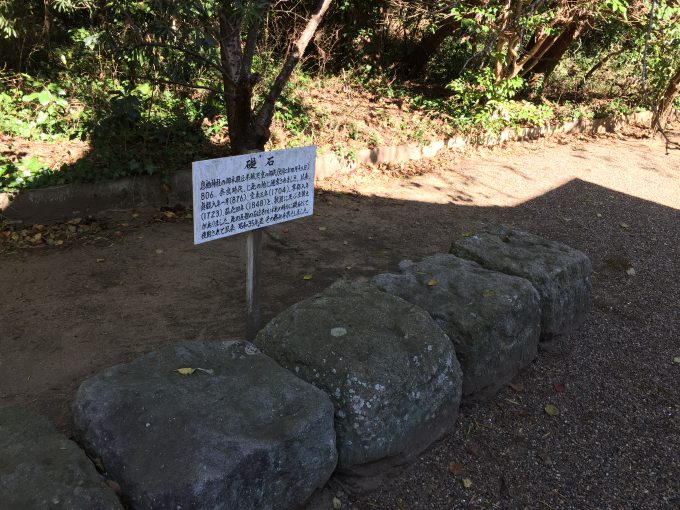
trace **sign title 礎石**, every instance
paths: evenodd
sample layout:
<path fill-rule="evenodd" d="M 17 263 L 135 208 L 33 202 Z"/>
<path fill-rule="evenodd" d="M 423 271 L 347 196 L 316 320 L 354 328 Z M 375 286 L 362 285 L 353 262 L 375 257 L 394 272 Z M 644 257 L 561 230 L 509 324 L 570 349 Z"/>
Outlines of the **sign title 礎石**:
<path fill-rule="evenodd" d="M 193 189 L 194 243 L 198 244 L 313 215 L 314 185 L 316 146 L 255 153 L 217 159 L 194 162 L 192 175 Z"/>

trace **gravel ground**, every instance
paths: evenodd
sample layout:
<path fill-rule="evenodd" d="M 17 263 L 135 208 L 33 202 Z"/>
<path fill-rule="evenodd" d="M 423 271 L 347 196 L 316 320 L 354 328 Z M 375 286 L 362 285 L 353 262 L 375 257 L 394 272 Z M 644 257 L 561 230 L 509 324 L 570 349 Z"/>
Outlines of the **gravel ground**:
<path fill-rule="evenodd" d="M 615 136 L 553 139 L 462 155 L 450 152 L 433 161 L 360 173 L 322 185 L 313 218 L 272 228 L 264 247 L 264 314 L 266 319 L 342 277 L 362 279 L 395 268 L 400 259 L 418 259 L 447 249 L 452 238 L 488 223 L 505 223 L 566 243 L 587 253 L 594 263 L 594 306 L 582 330 L 562 342 L 555 353 L 545 353 L 492 401 L 463 408 L 451 433 L 378 491 L 362 496 L 339 495 L 343 509 L 680 509 L 680 364 L 673 361 L 680 353 L 680 149 L 666 150 L 662 141 L 638 138 L 634 132 Z M 104 368 L 169 343 L 188 340 L 236 338 L 243 335 L 243 238 L 192 247 L 190 219 L 142 211 L 98 219 L 96 223 L 57 231 L 71 232 L 63 243 L 20 248 L 9 236 L 0 236 L 0 318 L 0 402 L 19 402 L 50 417 L 65 434 L 70 430 L 70 401 L 80 381 Z M 551 403 L 560 413 L 550 417 L 544 410 Z M 42 227 L 41 236 L 49 239 L 49 227 Z M 32 238 L 34 228 L 20 238 Z M 679 130 L 670 135 L 680 141 Z"/>
<path fill-rule="evenodd" d="M 575 246 L 589 254 L 594 263 L 594 306 L 583 329 L 562 341 L 556 353 L 542 352 L 534 363 L 491 402 L 464 407 L 452 433 L 377 493 L 348 500 L 351 508 L 410 509 L 680 509 L 680 364 L 674 360 L 680 353 L 680 149 L 664 153 L 663 144 L 612 137 L 589 144 L 577 139 L 541 142 L 462 161 L 462 166 L 410 179 L 401 193 L 425 196 L 445 182 L 453 170 L 459 186 L 455 202 L 515 207 L 488 213 L 488 220 L 506 222 Z M 548 403 L 556 406 L 560 415 L 551 418 L 544 410 Z M 348 182 L 349 187 L 360 192 L 364 182 Z M 380 195 L 394 195 L 391 184 Z M 543 171 L 536 171 L 537 156 Z"/>

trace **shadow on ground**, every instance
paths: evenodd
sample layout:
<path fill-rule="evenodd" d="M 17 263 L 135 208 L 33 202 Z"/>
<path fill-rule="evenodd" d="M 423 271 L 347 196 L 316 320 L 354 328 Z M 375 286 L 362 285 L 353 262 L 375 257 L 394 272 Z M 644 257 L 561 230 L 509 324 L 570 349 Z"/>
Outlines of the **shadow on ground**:
<path fill-rule="evenodd" d="M 564 342 L 558 355 L 543 355 L 518 378 L 523 391 L 505 390 L 490 403 L 464 408 L 454 431 L 390 484 L 372 495 L 346 500 L 357 508 L 541 508 L 541 500 L 549 508 L 672 508 L 680 502 L 677 482 L 680 442 L 680 367 L 672 362 L 678 351 L 680 284 L 680 211 L 576 179 L 514 207 L 483 207 L 450 203 L 433 203 L 328 192 L 319 194 L 313 218 L 271 228 L 263 249 L 264 314 L 266 319 L 341 278 L 368 278 L 380 272 L 395 270 L 398 262 L 447 251 L 452 239 L 490 223 L 505 223 L 570 245 L 590 255 L 594 266 L 594 306 L 583 329 Z M 191 243 L 193 229 L 189 220 L 165 223 L 125 215 L 113 221 L 123 234 L 113 243 L 27 250 L 5 255 L 2 262 L 2 348 L 0 362 L 0 397 L 3 402 L 18 402 L 47 415 L 68 433 L 72 395 L 81 381 L 111 364 L 128 361 L 159 346 L 178 341 L 243 337 L 244 297 L 244 238 L 238 237 L 195 247 Z M 464 490 L 460 478 L 448 472 L 450 462 L 461 463 L 474 488 Z M 444 189 L 441 196 L 466 202 L 469 197 L 464 190 Z M 542 412 L 547 403 L 558 405 L 560 416 L 553 419 Z M 567 390 L 557 394 L 552 384 L 565 383 Z"/>

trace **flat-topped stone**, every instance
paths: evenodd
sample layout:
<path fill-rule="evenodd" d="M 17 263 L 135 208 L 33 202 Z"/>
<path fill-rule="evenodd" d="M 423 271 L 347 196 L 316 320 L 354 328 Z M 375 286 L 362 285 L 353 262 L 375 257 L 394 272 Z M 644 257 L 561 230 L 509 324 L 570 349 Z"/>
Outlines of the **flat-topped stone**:
<path fill-rule="evenodd" d="M 225 509 L 296 509 L 329 479 L 337 463 L 332 404 L 325 394 L 279 366 L 250 343 L 239 341 L 223 342 L 197 342 L 175 345 L 148 354 L 130 363 L 115 366 L 84 382 L 78 390 L 73 407 L 76 438 L 92 456 L 101 459 L 109 477 L 120 484 L 124 500 L 134 509 L 196 508 Z"/>
<path fill-rule="evenodd" d="M 417 263 L 405 261 L 400 264 L 401 274 L 384 274 L 374 277 L 373 283 L 384 291 L 402 298 L 425 309 L 452 340 L 463 372 L 463 398 L 467 400 L 485 399 L 492 396 L 536 357 L 540 330 L 540 310 L 538 293 L 527 280 L 485 269 L 473 262 L 447 254 L 438 254 Z"/>
<path fill-rule="evenodd" d="M 541 340 L 546 341 L 567 334 L 581 325 L 585 319 L 591 303 L 591 281 L 592 265 L 590 259 L 583 253 L 564 244 L 544 239 L 536 235 L 502 226 L 493 226 L 475 234 L 456 239 L 451 246 L 451 254 L 472 260 L 489 269 L 525 278 L 530 281 L 539 293 L 541 300 Z"/>
<path fill-rule="evenodd" d="M 460 401 L 462 377 L 451 342 L 425 311 L 397 297 L 386 294 L 368 283 L 340 281 L 313 297 L 292 306 L 273 319 L 258 335 L 255 342 L 262 350 L 298 376 L 320 388 L 329 395 L 335 407 L 335 422 L 339 455 L 338 473 L 349 478 L 378 475 L 409 461 L 454 426 Z"/>
<path fill-rule="evenodd" d="M 83 509 L 122 510 L 122 506 L 115 494 L 106 484 L 84 452 L 74 443 L 58 433 L 49 421 L 18 406 L 0 406 L 0 508 L 23 510 L 62 509 Z"/>

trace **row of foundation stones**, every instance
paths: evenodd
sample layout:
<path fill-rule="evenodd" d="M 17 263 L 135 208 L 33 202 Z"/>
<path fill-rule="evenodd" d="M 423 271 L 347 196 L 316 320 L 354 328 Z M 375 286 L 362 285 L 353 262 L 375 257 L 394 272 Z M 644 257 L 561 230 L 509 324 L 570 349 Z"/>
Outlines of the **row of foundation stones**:
<path fill-rule="evenodd" d="M 407 463 L 453 428 L 461 402 L 490 398 L 536 357 L 539 343 L 551 343 L 582 323 L 589 307 L 591 263 L 584 254 L 565 245 L 505 227 L 493 227 L 454 241 L 450 254 L 438 254 L 417 263 L 402 262 L 399 274 L 381 274 L 369 282 L 341 281 L 276 316 L 252 343 L 237 341 L 184 343 L 152 352 L 128 364 L 117 365 L 82 383 L 73 403 L 75 437 L 99 470 L 74 443 L 56 433 L 49 423 L 16 407 L 0 408 L 0 500 L 5 508 L 121 509 L 115 488 L 125 505 L 134 509 L 295 509 L 310 505 L 333 474 L 348 489 L 365 489 L 380 476 Z"/>

